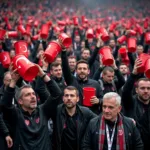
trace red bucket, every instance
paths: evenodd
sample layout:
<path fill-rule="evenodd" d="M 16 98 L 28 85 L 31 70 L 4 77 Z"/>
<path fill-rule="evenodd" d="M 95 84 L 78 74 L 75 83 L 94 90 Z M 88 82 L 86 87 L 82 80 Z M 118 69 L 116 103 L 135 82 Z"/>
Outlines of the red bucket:
<path fill-rule="evenodd" d="M 47 24 L 43 24 L 41 29 L 41 33 L 40 34 L 41 38 L 46 39 L 48 38 L 49 30 L 49 25 Z"/>
<path fill-rule="evenodd" d="M 145 64 L 145 70 L 144 73 L 145 71 L 145 76 L 148 78 L 150 78 L 150 58 L 148 59 L 147 60 Z"/>
<path fill-rule="evenodd" d="M 30 36 L 31 34 L 31 25 L 27 24 L 26 27 L 26 34 Z"/>
<path fill-rule="evenodd" d="M 100 31 L 101 35 L 102 33 L 101 39 L 105 42 L 109 40 L 109 35 L 106 29 L 105 28 L 101 28 Z"/>
<path fill-rule="evenodd" d="M 0 55 L 0 61 L 2 64 L 4 68 L 9 68 L 10 63 L 11 61 L 10 56 L 8 52 L 1 52 Z"/>
<path fill-rule="evenodd" d="M 84 87 L 83 90 L 83 105 L 86 106 L 92 106 L 91 102 L 90 101 L 91 97 L 96 95 L 96 89 L 92 87 Z"/>
<path fill-rule="evenodd" d="M 126 41 L 126 37 L 127 36 L 123 35 L 117 39 L 118 43 L 121 44 L 125 41 Z"/>
<path fill-rule="evenodd" d="M 50 63 L 54 61 L 57 56 L 61 51 L 62 49 L 59 43 L 55 41 L 54 41 L 50 42 L 50 43 L 46 49 L 44 53 L 45 56 L 47 61 Z"/>
<path fill-rule="evenodd" d="M 38 27 L 39 23 L 39 21 L 37 19 L 34 23 L 34 27 Z"/>
<path fill-rule="evenodd" d="M 28 57 L 28 45 L 26 41 L 18 41 L 14 43 L 14 47 L 15 49 L 16 55 L 19 54 L 21 54 L 25 56 L 26 57 Z"/>
<path fill-rule="evenodd" d="M 18 31 L 20 31 L 20 33 L 25 34 L 26 32 L 26 31 L 23 25 L 19 25 L 17 28 Z"/>
<path fill-rule="evenodd" d="M 17 38 L 18 36 L 18 32 L 16 31 L 9 31 L 8 33 L 8 37 L 11 38 Z"/>
<path fill-rule="evenodd" d="M 127 54 L 127 49 L 123 47 L 119 49 L 119 53 L 121 57 L 122 58 L 126 58 Z"/>
<path fill-rule="evenodd" d="M 14 69 L 17 69 L 18 72 L 23 79 L 27 81 L 32 81 L 37 75 L 39 71 L 39 69 L 35 64 L 31 62 L 23 55 L 18 55 L 14 57 L 12 61 L 14 66 Z"/>
<path fill-rule="evenodd" d="M 60 43 L 62 43 L 63 46 L 68 48 L 69 47 L 70 47 L 72 43 L 72 39 L 65 33 L 61 33 L 58 38 Z"/>
<path fill-rule="evenodd" d="M 113 63 L 113 57 L 111 53 L 111 48 L 106 46 L 102 48 L 101 48 L 99 52 L 100 56 L 101 54 L 103 65 L 107 66 L 111 66 Z"/>
<path fill-rule="evenodd" d="M 128 47 L 128 51 L 131 52 L 135 52 L 136 50 L 136 45 L 137 47 L 136 42 L 137 41 L 136 38 L 128 38 L 127 47 Z"/>
<path fill-rule="evenodd" d="M 150 55 L 143 53 L 139 55 L 139 57 L 142 62 L 142 63 L 141 67 L 136 70 L 140 73 L 144 73 L 146 61 L 149 59 L 150 59 Z"/>
<path fill-rule="evenodd" d="M 130 30 L 130 34 L 129 32 L 130 36 L 136 36 L 136 31 L 132 30 Z"/>
<path fill-rule="evenodd" d="M 145 42 L 146 44 L 150 44 L 150 32 L 146 32 L 148 33 L 145 33 Z"/>
<path fill-rule="evenodd" d="M 78 25 L 79 23 L 78 17 L 73 17 L 73 21 L 74 25 Z"/>
<path fill-rule="evenodd" d="M 5 34 L 6 34 L 6 30 L 2 29 L 0 29 L 0 40 L 4 40 Z"/>
<path fill-rule="evenodd" d="M 128 66 L 130 62 L 128 55 L 127 54 L 125 58 L 122 58 L 122 63 L 126 64 Z"/>
<path fill-rule="evenodd" d="M 86 37 L 87 38 L 89 39 L 94 38 L 94 32 L 92 28 L 90 28 L 87 30 Z"/>

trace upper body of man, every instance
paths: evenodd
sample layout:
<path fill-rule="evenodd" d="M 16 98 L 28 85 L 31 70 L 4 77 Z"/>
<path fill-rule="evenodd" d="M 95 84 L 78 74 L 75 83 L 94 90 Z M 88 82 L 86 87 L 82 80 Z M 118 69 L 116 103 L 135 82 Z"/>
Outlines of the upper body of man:
<path fill-rule="evenodd" d="M 99 113 L 99 108 L 101 100 L 103 94 L 102 93 L 101 87 L 100 87 L 98 82 L 94 80 L 89 78 L 90 69 L 89 66 L 89 62 L 85 61 L 86 60 L 81 60 L 77 62 L 76 67 L 76 77 L 74 77 L 71 73 L 68 63 L 68 60 L 66 55 L 66 51 L 64 50 L 62 53 L 62 66 L 64 78 L 66 82 L 67 85 L 72 85 L 76 87 L 79 91 L 79 99 L 80 97 L 79 103 L 82 104 L 83 104 L 83 88 L 86 87 L 92 87 L 96 89 L 96 94 L 91 100 L 91 104 L 94 105 L 90 108 L 96 113 Z M 99 45 L 100 47 L 100 44 Z M 97 48 L 98 50 L 98 47 Z"/>
<path fill-rule="evenodd" d="M 93 78 L 94 79 L 98 81 L 99 81 L 101 88 L 102 86 L 103 94 L 104 94 L 108 92 L 118 92 L 125 83 L 125 81 L 121 73 L 114 62 L 114 64 L 113 64 L 111 68 L 111 66 L 107 66 L 102 69 L 101 67 L 98 69 Z M 102 75 L 101 73 L 102 71 Z"/>
<path fill-rule="evenodd" d="M 143 144 L 141 139 L 140 134 L 135 125 L 131 119 L 126 117 L 121 114 L 120 115 L 121 107 L 121 98 L 117 93 L 111 92 L 106 94 L 105 94 L 103 98 L 102 110 L 102 114 L 99 116 L 91 120 L 88 126 L 85 134 L 83 139 L 81 149 L 84 150 L 143 150 Z"/>
<path fill-rule="evenodd" d="M 124 115 L 125 115 L 132 118 L 137 122 L 137 126 L 139 127 L 139 123 L 138 123 L 140 119 L 146 110 L 148 110 L 148 109 L 150 105 L 150 80 L 147 78 L 138 78 L 140 77 L 138 73 L 138 68 L 140 68 L 142 63 L 140 59 L 137 59 L 135 63 L 134 68 L 123 88 L 122 95 L 122 103 Z M 136 93 L 137 94 L 133 95 L 134 84 L 135 86 L 135 81 L 137 81 L 136 83 L 136 87 L 135 89 Z"/>
<path fill-rule="evenodd" d="M 51 150 L 52 146 L 49 137 L 48 130 L 48 126 L 47 126 L 49 118 L 55 115 L 55 112 L 61 95 L 61 91 L 60 89 L 55 82 L 56 81 L 51 80 L 49 76 L 46 75 L 42 69 L 38 66 L 39 68 L 39 77 L 42 77 L 47 86 L 47 90 L 48 89 L 50 93 L 46 100 L 44 104 L 37 106 L 37 99 L 34 91 L 31 86 L 27 85 L 25 85 L 19 89 L 16 93 L 16 99 L 18 100 L 19 106 L 20 107 L 14 107 L 16 106 L 12 105 L 12 100 L 15 94 L 15 88 L 16 84 L 20 77 L 17 73 L 13 71 L 11 76 L 12 78 L 8 87 L 5 91 L 3 99 L 3 110 L 4 118 L 7 119 L 7 120 L 11 127 L 13 131 L 13 138 L 14 142 L 13 146 L 13 150 Z"/>
<path fill-rule="evenodd" d="M 96 113 L 95 115 L 92 111 L 85 107 L 81 106 L 80 107 L 77 103 L 79 100 L 79 95 L 78 91 L 75 87 L 71 86 L 69 86 L 65 88 L 63 98 L 63 104 L 60 104 L 57 109 L 56 118 L 52 118 L 54 123 L 54 137 L 56 144 L 53 145 L 56 146 L 58 150 L 79 150 L 81 145 L 81 141 L 84 135 L 87 125 L 92 118 L 96 117 Z"/>

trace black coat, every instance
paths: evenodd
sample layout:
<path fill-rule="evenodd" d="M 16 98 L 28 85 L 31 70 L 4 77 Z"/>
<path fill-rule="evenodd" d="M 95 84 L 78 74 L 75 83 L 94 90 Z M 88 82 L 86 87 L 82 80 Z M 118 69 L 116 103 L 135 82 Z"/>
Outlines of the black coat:
<path fill-rule="evenodd" d="M 4 118 L 6 119 L 13 129 L 13 139 L 14 141 L 13 150 L 51 150 L 52 146 L 49 137 L 48 126 L 48 122 L 49 118 L 54 116 L 56 114 L 55 112 L 61 95 L 61 91 L 55 82 L 55 81 L 52 80 L 47 83 L 47 88 L 50 93 L 46 100 L 44 104 L 40 105 L 30 114 L 22 109 L 16 107 L 12 105 L 12 100 L 14 96 L 15 92 L 15 88 L 12 88 L 8 87 L 5 92 L 4 95 L 4 102 L 3 110 Z"/>
<path fill-rule="evenodd" d="M 79 148 L 81 144 L 81 141 L 83 137 L 86 130 L 87 124 L 88 126 L 89 121 L 95 117 L 96 117 L 96 114 L 95 114 L 87 108 L 82 106 L 78 106 L 77 104 L 77 111 L 78 109 L 77 114 L 77 150 L 81 149 Z M 56 121 L 54 121 L 54 132 L 57 144 L 56 143 L 57 147 L 57 150 L 60 150 L 61 148 L 61 143 L 62 133 L 64 129 L 64 125 L 66 121 L 67 117 L 65 113 L 65 105 L 62 104 L 58 106 L 57 110 Z"/>
<path fill-rule="evenodd" d="M 124 86 L 122 93 L 122 100 L 123 112 L 125 116 L 133 118 L 136 122 L 137 123 L 137 127 L 139 127 L 139 121 L 142 116 L 144 113 L 144 107 L 145 107 L 143 103 L 139 100 L 138 96 L 136 95 L 133 96 L 133 92 L 134 84 L 138 77 L 139 76 L 136 76 L 131 73 L 131 74 L 128 79 L 125 85 Z M 149 107 L 150 106 L 150 102 L 147 106 Z"/>
<path fill-rule="evenodd" d="M 123 125 L 125 133 L 126 150 L 143 150 L 143 144 L 141 139 L 140 134 L 133 122 L 132 120 L 124 116 L 123 117 Z M 101 116 L 99 116 L 91 120 L 88 126 L 84 137 L 82 142 L 81 149 L 84 150 L 99 150 L 99 134 L 100 124 Z"/>

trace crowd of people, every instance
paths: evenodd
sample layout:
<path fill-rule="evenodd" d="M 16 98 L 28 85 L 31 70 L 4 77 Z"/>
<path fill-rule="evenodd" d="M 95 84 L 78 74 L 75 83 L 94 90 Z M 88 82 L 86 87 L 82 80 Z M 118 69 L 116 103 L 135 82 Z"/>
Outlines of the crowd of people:
<path fill-rule="evenodd" d="M 61 1 L 49 0 L 35 0 L 31 1 L 27 0 L 16 0 L 12 1 L 4 0 L 0 4 L 0 54 L 7 51 L 12 61 L 16 54 L 15 43 L 19 41 L 25 41 L 28 46 L 28 55 L 27 59 L 35 65 L 38 69 L 38 73 L 32 81 L 28 81 L 14 68 L 12 62 L 8 67 L 4 66 L 0 56 L 0 150 L 75 150 L 150 150 L 150 89 L 150 65 L 145 66 L 146 61 L 150 60 L 150 12 L 149 8 L 150 4 L 148 0 L 143 1 L 139 0 L 107 0 L 103 1 L 89 0 L 78 0 L 74 1 L 66 0 Z M 45 51 L 53 40 L 61 45 L 61 52 L 58 53 L 54 61 L 49 62 L 45 55 Z M 90 107 L 84 104 L 85 95 L 83 89 L 88 87 L 95 89 L 95 95 L 90 98 Z M 112 63 L 106 65 L 101 53 L 105 47 L 105 50 L 110 50 Z M 60 42 L 59 35 L 62 33 L 71 38 L 71 44 L 67 47 Z M 41 32 L 43 24 L 48 26 L 48 32 L 46 37 L 42 36 Z M 135 44 L 129 43 L 129 39 L 135 39 Z M 121 53 L 121 49 L 125 50 L 124 57 Z M 89 28 L 92 31 L 88 37 Z M 103 29 L 107 37 L 105 39 Z M 6 32 L 2 37 L 2 31 Z M 141 69 L 142 67 L 146 68 L 146 71 Z M 24 28 L 20 30 L 19 26 Z"/>

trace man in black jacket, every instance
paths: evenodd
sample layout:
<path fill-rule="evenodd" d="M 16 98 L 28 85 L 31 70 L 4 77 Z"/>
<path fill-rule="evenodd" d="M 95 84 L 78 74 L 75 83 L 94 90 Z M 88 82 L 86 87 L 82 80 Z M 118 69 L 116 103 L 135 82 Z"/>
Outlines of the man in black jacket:
<path fill-rule="evenodd" d="M 149 150 L 150 148 L 150 140 L 149 142 L 150 136 L 150 109 L 149 107 L 148 112 L 147 110 L 141 118 L 139 122 L 140 123 L 140 127 L 141 135 L 143 142 L 144 146 L 144 150 Z"/>
<path fill-rule="evenodd" d="M 138 58 L 135 62 L 134 68 L 126 83 L 123 88 L 122 95 L 122 103 L 124 115 L 132 118 L 136 121 L 137 125 L 138 128 L 139 126 L 139 121 L 142 116 L 147 109 L 148 111 L 148 109 L 150 105 L 150 80 L 146 78 L 141 78 L 140 73 L 139 75 L 137 69 L 141 67 L 141 60 L 139 59 Z M 136 91 L 136 95 L 133 95 L 133 91 L 135 83 L 135 81 L 137 81 L 135 91 Z"/>
<path fill-rule="evenodd" d="M 121 108 L 121 98 L 117 93 L 111 92 L 106 94 L 105 94 L 103 98 L 102 111 L 103 111 L 102 115 L 95 118 L 90 121 L 83 139 L 81 149 L 84 150 L 106 150 L 110 149 L 117 150 L 143 150 L 143 144 L 139 133 L 135 125 L 131 119 L 124 116 L 120 114 Z"/>
<path fill-rule="evenodd" d="M 68 60 L 67 58 L 65 49 L 64 49 L 61 56 L 62 58 L 62 66 L 64 78 L 66 82 L 67 85 L 71 85 L 76 87 L 79 91 L 79 102 L 82 106 L 83 102 L 83 88 L 86 87 L 92 87 L 96 89 L 96 96 L 91 99 L 91 103 L 93 106 L 92 105 L 91 110 L 95 112 L 95 113 L 99 113 L 100 109 L 99 108 L 101 101 L 103 95 L 102 92 L 101 88 L 98 82 L 89 78 L 88 76 L 90 72 L 90 70 L 89 63 L 90 65 L 92 60 L 88 61 L 82 60 L 78 61 L 76 67 L 76 77 L 73 76 L 71 72 L 68 64 Z M 99 41 L 97 44 L 97 48 L 95 49 L 99 50 L 100 46 L 100 45 Z M 93 55 L 95 55 L 94 53 Z"/>
<path fill-rule="evenodd" d="M 81 145 L 81 141 L 84 135 L 87 125 L 91 119 L 92 119 L 97 116 L 95 114 L 87 108 L 82 106 L 77 105 L 77 103 L 79 100 L 79 94 L 77 89 L 73 86 L 69 86 L 65 88 L 64 93 L 63 100 L 64 104 L 59 105 L 57 109 L 57 111 L 56 118 L 52 118 L 54 120 L 54 128 L 55 142 L 58 143 L 53 146 L 57 146 L 57 150 L 79 150 Z"/>
<path fill-rule="evenodd" d="M 28 85 L 21 87 L 18 91 L 16 95 L 16 97 L 20 106 L 21 107 L 17 108 L 16 107 L 12 105 L 12 100 L 14 96 L 16 83 L 19 79 L 19 75 L 14 72 L 12 72 L 12 78 L 8 88 L 6 90 L 4 94 L 3 101 L 4 99 L 3 108 L 3 112 L 4 116 L 8 121 L 8 122 L 13 129 L 14 133 L 13 134 L 14 145 L 13 146 L 13 150 L 32 150 L 30 149 L 39 150 L 51 150 L 52 148 L 48 132 L 48 126 L 47 126 L 49 118 L 57 114 L 55 113 L 57 105 L 61 95 L 61 91 L 55 82 L 55 81 L 51 80 L 49 76 L 46 75 L 40 67 L 39 68 L 39 77 L 42 77 L 47 86 L 47 88 L 50 93 L 48 98 L 47 96 L 47 99 L 44 104 L 37 106 L 37 101 L 34 90 Z"/>

